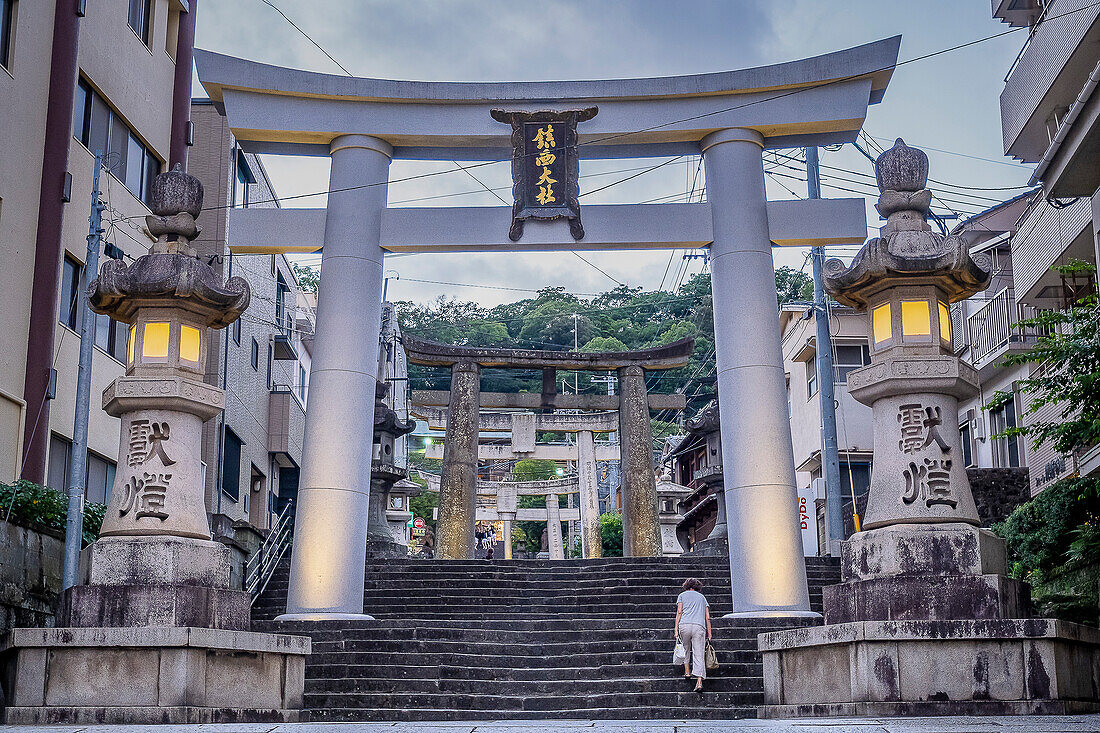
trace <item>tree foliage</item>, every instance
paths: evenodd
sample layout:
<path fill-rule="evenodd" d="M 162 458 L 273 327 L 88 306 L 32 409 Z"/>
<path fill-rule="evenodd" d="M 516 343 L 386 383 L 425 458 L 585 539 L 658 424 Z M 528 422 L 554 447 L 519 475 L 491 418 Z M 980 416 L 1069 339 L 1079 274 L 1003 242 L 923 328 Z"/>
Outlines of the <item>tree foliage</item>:
<path fill-rule="evenodd" d="M 608 512 L 600 515 L 601 538 L 603 557 L 623 557 L 623 534 L 622 515 L 616 512 Z"/>
<path fill-rule="evenodd" d="M 700 408 L 715 395 L 713 310 L 709 274 L 696 274 L 674 293 L 621 286 L 589 298 L 581 298 L 560 288 L 543 288 L 533 297 L 489 307 L 444 296 L 424 305 L 406 301 L 395 303 L 402 332 L 444 343 L 571 351 L 576 343 L 581 351 L 626 351 L 664 345 L 692 335 L 696 345 L 686 368 L 651 373 L 646 380 L 651 393 L 671 393 L 680 388 L 688 397 L 688 413 Z M 482 391 L 541 392 L 541 374 L 533 370 L 486 369 L 482 376 Z M 777 303 L 812 297 L 812 282 L 808 274 L 783 266 L 776 271 Z M 410 365 L 410 382 L 414 389 L 448 389 L 450 376 L 448 370 Z M 591 381 L 591 374 L 581 373 L 577 380 L 580 393 L 606 394 L 606 383 Z"/>
<path fill-rule="evenodd" d="M 299 287 L 305 292 L 309 292 L 313 293 L 317 292 L 320 279 L 320 268 L 308 266 L 292 263 L 292 270 L 297 280 Z"/>

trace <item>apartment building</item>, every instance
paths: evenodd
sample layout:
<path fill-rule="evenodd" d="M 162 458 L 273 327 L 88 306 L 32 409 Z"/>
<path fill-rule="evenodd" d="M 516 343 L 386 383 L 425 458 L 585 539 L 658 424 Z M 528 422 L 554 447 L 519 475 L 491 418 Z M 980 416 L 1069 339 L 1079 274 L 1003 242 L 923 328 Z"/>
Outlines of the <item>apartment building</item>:
<path fill-rule="evenodd" d="M 4 262 L 4 287 L 0 289 L 0 482 L 21 477 L 64 490 L 68 484 L 81 321 L 81 298 L 90 274 L 83 271 L 88 233 L 95 151 L 106 155 L 101 182 L 105 239 L 129 259 L 145 254 L 153 240 L 143 228 L 152 178 L 172 161 L 185 161 L 189 105 L 176 103 L 181 94 L 189 99 L 194 19 L 185 0 L 100 0 L 91 3 L 0 0 L 0 254 Z M 91 372 L 92 404 L 89 427 L 87 499 L 103 502 L 112 483 L 119 442 L 119 421 L 97 408 L 103 388 L 123 373 L 127 327 L 97 315 Z"/>
<path fill-rule="evenodd" d="M 284 255 L 230 253 L 232 210 L 245 207 L 279 207 L 277 196 L 259 157 L 239 149 L 224 119 L 209 100 L 195 99 L 191 109 L 195 143 L 190 156 L 190 172 L 203 182 L 207 208 L 197 220 L 203 230 L 193 243 L 201 256 L 209 258 L 222 279 L 237 275 L 247 280 L 253 293 L 250 307 L 236 323 L 212 336 L 205 380 L 226 390 L 225 414 L 208 422 L 204 428 L 203 459 L 206 465 L 207 502 L 216 534 L 230 536 L 266 530 L 286 502 L 296 496 L 302 453 L 315 309 L 312 294 L 302 293 L 290 263 Z"/>
<path fill-rule="evenodd" d="M 967 300 L 952 305 L 951 311 L 954 352 L 979 372 L 980 393 L 959 403 L 959 425 L 966 468 L 1033 468 L 1033 448 L 1021 437 L 995 437 L 1007 428 L 1025 425 L 1028 417 L 1017 383 L 1032 373 L 1028 365 L 1004 366 L 1004 357 L 1024 352 L 1035 345 L 1037 334 L 1034 328 L 1024 327 L 1021 322 L 1036 315 L 1036 308 L 1019 302 L 1015 295 L 1013 260 L 1013 240 L 1018 234 L 1018 224 L 1034 204 L 1037 192 L 1032 189 L 965 220 L 955 227 L 952 234 L 965 238 L 973 254 L 985 253 L 993 262 L 993 276 L 987 290 Z M 985 406 L 998 392 L 1015 394 L 1013 400 L 993 411 Z M 1039 490 L 1047 479 L 1036 474 L 1033 484 Z"/>
<path fill-rule="evenodd" d="M 862 515 L 871 478 L 873 442 L 871 409 L 855 400 L 847 393 L 847 373 L 870 363 L 868 321 L 865 313 L 832 302 L 829 309 L 832 335 L 838 447 L 844 500 L 842 511 L 845 539 L 857 530 L 852 505 Z M 812 303 L 792 302 L 783 305 L 780 312 L 784 366 L 787 378 L 788 402 L 797 485 L 801 491 L 822 484 L 814 481 L 822 477 L 822 425 L 817 367 L 816 317 Z M 824 493 L 820 491 L 816 498 L 818 521 L 818 548 L 825 548 Z"/>
<path fill-rule="evenodd" d="M 1097 264 L 1100 244 L 1100 96 L 1100 6 L 1088 0 L 992 0 L 993 16 L 1012 26 L 1029 28 L 1029 36 L 1006 76 L 1000 102 L 1005 155 L 1036 165 L 1031 183 L 1039 187 L 1022 216 L 1011 240 L 1012 286 L 1017 305 L 1026 308 L 1059 308 L 1096 289 L 1095 277 L 1067 277 L 1050 268 L 1077 260 Z M 1063 475 L 1100 471 L 1100 446 L 1082 455 L 1061 456 L 1041 446 L 1029 458 L 1034 493 Z"/>

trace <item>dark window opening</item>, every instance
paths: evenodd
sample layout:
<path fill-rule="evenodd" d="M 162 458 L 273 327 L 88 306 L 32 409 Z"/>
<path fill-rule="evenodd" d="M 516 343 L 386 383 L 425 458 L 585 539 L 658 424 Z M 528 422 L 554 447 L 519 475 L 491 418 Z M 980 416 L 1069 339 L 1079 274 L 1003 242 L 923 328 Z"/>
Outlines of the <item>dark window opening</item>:
<path fill-rule="evenodd" d="M 152 3 L 151 0 L 129 0 L 128 17 L 128 22 L 130 26 L 143 42 L 148 46 L 151 42 L 150 36 Z"/>
<path fill-rule="evenodd" d="M 93 153 L 101 152 L 106 156 L 105 165 L 127 188 L 133 195 L 147 204 L 151 201 L 152 182 L 160 170 L 160 161 L 141 141 L 129 126 L 109 107 L 104 99 L 82 79 L 78 85 L 74 108 L 74 136 Z"/>
<path fill-rule="evenodd" d="M 258 371 L 258 356 L 259 352 L 258 347 L 258 342 L 253 337 L 251 347 L 251 357 L 250 355 L 251 366 L 254 371 Z"/>
<path fill-rule="evenodd" d="M 63 260 L 59 321 L 69 328 L 75 331 L 79 331 L 82 308 L 77 307 L 82 304 L 81 273 L 83 268 L 82 264 L 67 256 Z"/>
<path fill-rule="evenodd" d="M 15 0 L 0 0 L 0 66 L 10 69 L 11 65 L 14 33 L 14 21 L 16 4 Z"/>
<path fill-rule="evenodd" d="M 229 497 L 235 501 L 239 501 L 241 477 L 241 459 L 243 442 L 230 428 L 224 428 L 223 468 L 221 490 Z"/>

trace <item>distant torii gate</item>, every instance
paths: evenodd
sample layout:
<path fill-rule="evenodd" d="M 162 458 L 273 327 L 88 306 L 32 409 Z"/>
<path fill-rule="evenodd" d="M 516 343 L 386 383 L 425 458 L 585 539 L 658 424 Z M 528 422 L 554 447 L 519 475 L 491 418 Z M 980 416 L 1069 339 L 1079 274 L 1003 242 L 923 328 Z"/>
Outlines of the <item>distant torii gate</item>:
<path fill-rule="evenodd" d="M 286 69 L 196 50 L 199 78 L 243 149 L 256 153 L 330 156 L 328 207 L 317 210 L 247 208 L 231 213 L 232 247 L 241 252 L 323 251 L 319 299 L 287 618 L 337 618 L 363 615 L 366 528 L 372 429 L 384 251 L 427 252 L 710 248 L 733 602 L 736 615 L 809 615 L 809 598 L 797 516 L 797 499 L 770 246 L 860 244 L 867 238 L 864 199 L 766 201 L 761 152 L 765 149 L 850 142 L 856 138 L 870 105 L 881 100 L 896 63 L 901 36 L 803 60 L 737 71 L 675 77 L 581 81 L 462 83 L 377 80 Z M 707 203 L 584 206 L 582 239 L 572 220 L 529 221 L 517 242 L 510 239 L 513 207 L 451 208 L 386 208 L 388 173 L 391 159 L 507 161 L 513 157 L 512 128 L 496 120 L 515 114 L 593 109 L 600 112 L 577 127 L 578 148 L 586 159 L 650 157 L 701 153 L 706 166 Z"/>
<path fill-rule="evenodd" d="M 593 470 L 582 478 L 582 506 L 589 505 L 596 496 L 595 455 L 592 432 L 602 429 L 620 432 L 625 556 L 658 556 L 662 555 L 650 421 L 650 403 L 644 371 L 685 367 L 693 350 L 694 338 L 683 339 L 664 346 L 624 352 L 580 352 L 452 346 L 407 336 L 403 338 L 407 359 L 414 364 L 451 368 L 451 390 L 446 399 L 447 408 L 436 556 L 446 559 L 470 558 L 473 550 L 474 485 L 476 480 L 482 400 L 479 385 L 481 368 L 503 367 L 542 371 L 542 393 L 536 394 L 499 395 L 495 402 L 528 398 L 543 409 L 556 409 L 561 398 L 569 397 L 574 409 L 591 410 L 597 405 L 614 400 L 617 425 L 600 416 L 556 415 L 530 415 L 522 435 L 527 452 L 536 453 L 536 430 L 563 430 L 587 436 L 579 446 L 587 453 L 582 462 Z M 558 395 L 557 371 L 615 371 L 619 384 L 619 395 Z M 586 544 L 599 543 L 597 512 L 589 510 L 585 530 Z M 486 415 L 486 420 L 507 420 L 508 430 L 514 430 L 517 417 Z M 423 404 L 431 397 L 414 391 L 413 404 Z M 671 395 L 669 399 L 682 408 L 686 402 L 684 395 Z M 486 446 L 486 457 L 490 457 L 493 448 Z"/>

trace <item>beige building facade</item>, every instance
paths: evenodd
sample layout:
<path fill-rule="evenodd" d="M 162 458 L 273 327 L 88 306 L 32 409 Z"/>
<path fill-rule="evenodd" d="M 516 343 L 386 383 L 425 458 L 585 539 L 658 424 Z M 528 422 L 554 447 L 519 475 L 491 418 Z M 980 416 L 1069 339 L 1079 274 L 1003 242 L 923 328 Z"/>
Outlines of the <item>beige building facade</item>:
<path fill-rule="evenodd" d="M 73 427 L 80 332 L 80 300 L 86 281 L 82 276 L 88 232 L 95 150 L 104 151 L 106 172 L 100 177 L 105 241 L 117 246 L 128 259 L 146 253 L 153 240 L 143 228 L 151 179 L 169 162 L 172 139 L 174 81 L 180 18 L 187 5 L 179 0 L 104 0 L 88 4 L 84 18 L 56 17 L 54 2 L 6 1 L 0 23 L 0 250 L 4 263 L 5 285 L 0 291 L 0 481 L 10 482 L 22 475 L 64 491 L 67 485 Z M 126 327 L 98 315 L 92 363 L 92 406 L 89 425 L 88 500 L 103 501 L 112 482 L 118 449 L 119 421 L 99 409 L 102 390 L 124 371 Z M 59 100 L 72 106 L 67 163 L 44 191 L 43 172 L 50 154 L 46 134 L 48 112 Z M 75 47 L 77 77 L 75 85 L 51 84 L 51 65 Z M 78 27 L 75 44 L 59 47 L 55 21 Z M 60 253 L 42 234 L 43 226 L 61 231 Z M 55 255 L 57 271 L 36 283 L 36 266 L 52 268 Z M 51 385 L 45 396 L 34 389 L 35 377 Z M 42 317 L 43 303 L 57 303 L 51 319 Z M 70 3 L 56 3 L 57 12 L 75 12 Z M 44 363 L 34 355 L 35 349 L 52 357 Z M 39 218 L 57 208 L 57 217 Z"/>
<path fill-rule="evenodd" d="M 856 530 L 852 508 L 853 497 L 858 510 L 862 512 L 870 482 L 873 438 L 870 408 L 854 400 L 846 390 L 847 373 L 869 363 L 868 328 L 866 316 L 854 309 L 832 303 L 829 308 L 833 347 L 837 431 L 841 478 L 845 500 L 843 505 L 844 535 L 848 536 Z M 789 413 L 797 481 L 800 491 L 821 486 L 822 468 L 821 455 L 823 443 L 820 398 L 818 391 L 816 325 L 813 304 L 793 302 L 782 305 L 780 316 L 783 338 L 784 369 L 787 379 Z M 818 547 L 825 548 L 824 521 L 824 489 L 815 494 L 818 518 Z"/>

